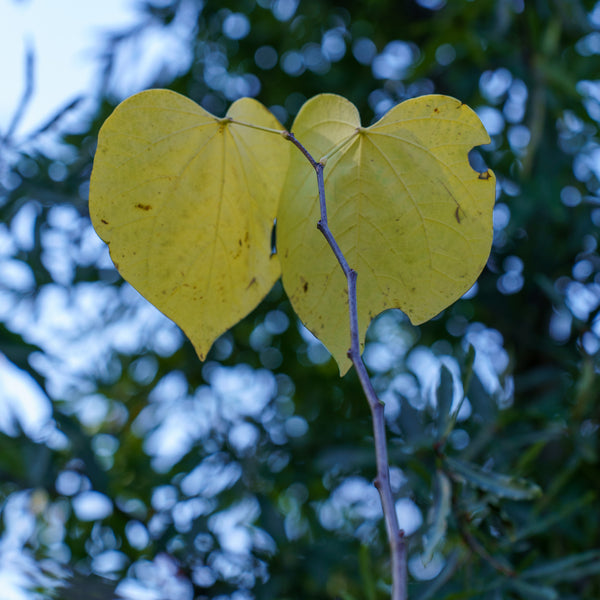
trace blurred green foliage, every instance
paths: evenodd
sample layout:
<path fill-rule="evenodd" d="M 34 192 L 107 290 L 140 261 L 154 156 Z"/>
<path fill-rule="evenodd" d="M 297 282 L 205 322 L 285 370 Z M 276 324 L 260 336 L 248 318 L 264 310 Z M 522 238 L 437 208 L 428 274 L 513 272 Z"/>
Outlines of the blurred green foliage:
<path fill-rule="evenodd" d="M 454 95 L 480 112 L 493 141 L 472 156 L 495 170 L 499 181 L 492 255 L 476 289 L 431 322 L 414 329 L 399 312 L 386 312 L 370 328 L 365 358 L 386 407 L 393 487 L 409 537 L 410 600 L 600 598 L 599 425 L 600 282 L 597 227 L 600 222 L 600 82 L 600 5 L 582 0 L 366 1 L 338 4 L 321 0 L 234 0 L 227 3 L 176 0 L 140 3 L 140 25 L 106 39 L 98 104 L 88 123 L 71 131 L 62 125 L 64 114 L 26 144 L 0 132 L 0 270 L 21 273 L 20 283 L 4 275 L 0 283 L 0 353 L 32 377 L 53 402 L 49 427 L 34 435 L 23 430 L 6 408 L 0 440 L 0 498 L 2 545 L 19 548 L 32 597 L 103 598 L 137 593 L 149 598 L 372 599 L 389 596 L 387 545 L 372 481 L 375 471 L 368 408 L 353 373 L 339 380 L 335 365 L 298 325 L 279 284 L 250 316 L 219 340 L 203 366 L 188 343 L 144 305 L 116 275 L 89 228 L 86 194 L 97 132 L 138 67 L 132 60 L 119 70 L 119 55 L 149 30 L 189 31 L 189 62 L 178 70 L 157 69 L 154 85 L 169 86 L 220 115 L 238 95 L 254 94 L 288 126 L 304 100 L 319 92 L 336 92 L 356 103 L 366 124 L 405 98 L 431 92 Z M 93 491 L 111 506 L 104 518 L 86 520 L 79 504 Z M 51 321 L 58 305 L 71 314 L 77 327 Z M 61 150 L 49 150 L 43 136 L 61 131 Z M 46 323 L 56 326 L 49 337 L 36 329 Z M 29 524 L 15 534 L 16 519 Z"/>

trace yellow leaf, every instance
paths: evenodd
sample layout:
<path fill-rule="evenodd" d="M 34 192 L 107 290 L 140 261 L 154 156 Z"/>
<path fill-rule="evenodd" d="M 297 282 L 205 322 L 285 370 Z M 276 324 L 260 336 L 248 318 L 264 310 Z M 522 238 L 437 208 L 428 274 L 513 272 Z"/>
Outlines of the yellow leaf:
<path fill-rule="evenodd" d="M 350 266 L 358 273 L 357 288 L 360 343 L 372 318 L 387 308 L 401 308 L 415 325 L 432 318 L 464 294 L 472 286 L 485 265 L 492 243 L 492 213 L 495 196 L 495 179 L 492 172 L 478 173 L 469 166 L 468 151 L 490 140 L 476 113 L 454 98 L 437 95 L 424 96 L 400 103 L 371 127 L 361 128 L 359 115 L 353 104 L 339 96 L 324 93 L 304 103 L 291 130 L 317 161 L 327 160 L 324 172 L 329 225 Z M 301 321 L 330 349 L 343 375 L 351 365 L 346 355 L 350 345 L 347 288 L 343 273 L 316 225 L 320 217 L 315 173 L 300 152 L 293 153 L 277 219 L 277 238 L 284 287 Z"/>
<path fill-rule="evenodd" d="M 271 252 L 271 236 L 278 203 L 289 160 L 290 145 L 283 138 L 261 128 L 282 131 L 281 125 L 263 105 L 249 98 L 240 99 L 232 105 L 224 119 L 215 117 L 187 98 L 168 90 L 150 90 L 135 95 L 119 105 L 101 128 L 91 180 L 90 211 L 95 230 L 109 246 L 113 261 L 124 278 L 152 303 L 180 326 L 193 343 L 200 358 L 204 359 L 215 339 L 251 311 L 266 295 L 280 275 L 279 260 Z"/>

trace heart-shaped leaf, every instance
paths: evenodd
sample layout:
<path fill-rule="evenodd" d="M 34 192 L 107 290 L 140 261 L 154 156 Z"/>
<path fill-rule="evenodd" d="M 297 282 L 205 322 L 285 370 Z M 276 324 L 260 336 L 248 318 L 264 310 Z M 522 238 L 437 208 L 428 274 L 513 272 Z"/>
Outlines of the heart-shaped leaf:
<path fill-rule="evenodd" d="M 96 231 L 109 246 L 112 258 L 122 276 L 152 303 L 181 327 L 194 345 L 200 358 L 204 359 L 214 340 L 253 309 L 266 295 L 280 275 L 279 262 L 271 247 L 272 228 L 289 160 L 290 146 L 282 137 L 272 133 L 283 129 L 274 116 L 256 100 L 245 98 L 234 102 L 224 119 L 215 117 L 187 98 L 168 90 L 149 90 L 133 96 L 119 105 L 101 128 L 92 174 L 90 192 L 90 213 Z"/>
<path fill-rule="evenodd" d="M 495 179 L 492 172 L 478 173 L 469 165 L 468 154 L 473 147 L 490 141 L 476 113 L 456 99 L 438 95 L 425 96 L 400 103 L 370 128 L 361 127 L 359 114 L 353 104 L 338 95 L 322 94 L 307 101 L 298 114 L 291 130 L 316 160 L 326 160 L 325 186 L 330 228 L 350 266 L 358 272 L 357 287 L 359 327 L 361 343 L 371 319 L 387 308 L 401 308 L 415 325 L 427 321 L 463 295 L 471 287 L 485 265 L 492 243 L 492 213 L 495 196 Z M 293 155 L 277 219 L 277 238 L 284 287 L 299 317 L 333 354 L 343 375 L 351 365 L 346 354 L 350 346 L 347 289 L 343 273 L 316 225 L 319 218 L 318 192 L 314 172 L 299 151 Z"/>

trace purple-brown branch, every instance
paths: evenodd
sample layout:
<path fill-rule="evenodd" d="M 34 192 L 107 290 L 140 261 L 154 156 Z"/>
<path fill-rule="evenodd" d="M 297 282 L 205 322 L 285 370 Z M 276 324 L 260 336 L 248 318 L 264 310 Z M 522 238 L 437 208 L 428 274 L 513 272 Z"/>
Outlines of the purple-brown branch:
<path fill-rule="evenodd" d="M 372 414 L 377 473 L 374 484 L 379 492 L 390 546 L 392 581 L 392 593 L 391 600 L 407 600 L 407 559 L 404 532 L 400 530 L 390 483 L 384 412 L 384 404 L 378 399 L 361 356 L 357 306 L 357 293 L 356 289 L 357 273 L 349 265 L 328 225 L 323 171 L 325 165 L 316 161 L 291 132 L 286 132 L 285 137 L 293 143 L 304 155 L 316 172 L 320 207 L 320 219 L 317 226 L 331 248 L 343 271 L 347 281 L 351 344 L 348 355 L 355 368 Z"/>

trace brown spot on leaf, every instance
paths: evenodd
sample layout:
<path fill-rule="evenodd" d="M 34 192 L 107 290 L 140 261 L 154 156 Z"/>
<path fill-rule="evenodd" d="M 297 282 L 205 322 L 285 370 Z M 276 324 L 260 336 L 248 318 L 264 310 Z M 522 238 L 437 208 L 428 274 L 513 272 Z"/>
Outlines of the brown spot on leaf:
<path fill-rule="evenodd" d="M 489 170 L 484 172 L 479 173 L 478 178 L 482 180 L 489 180 L 491 176 Z"/>
<path fill-rule="evenodd" d="M 104 220 L 106 219 L 101 219 L 101 222 L 106 225 L 108 225 L 108 221 Z"/>
<path fill-rule="evenodd" d="M 141 210 L 148 211 L 152 209 L 152 206 L 147 204 L 145 204 L 139 203 L 135 205 L 135 207 Z"/>
<path fill-rule="evenodd" d="M 455 212 L 455 217 L 458 224 L 461 224 L 462 220 L 462 217 L 466 215 L 465 214 L 463 210 L 462 210 L 460 206 L 457 206 Z"/>

